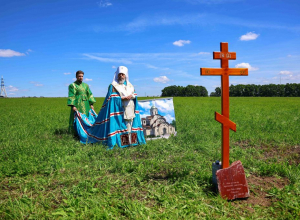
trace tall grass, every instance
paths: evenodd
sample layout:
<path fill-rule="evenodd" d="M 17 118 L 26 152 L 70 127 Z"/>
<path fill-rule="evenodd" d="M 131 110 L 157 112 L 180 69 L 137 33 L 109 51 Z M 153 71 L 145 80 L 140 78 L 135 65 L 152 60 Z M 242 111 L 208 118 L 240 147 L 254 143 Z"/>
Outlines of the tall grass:
<path fill-rule="evenodd" d="M 265 207 L 253 206 L 248 210 L 247 200 L 230 202 L 223 200 L 213 190 L 211 179 L 211 165 L 214 160 L 221 158 L 221 125 L 214 120 L 214 111 L 221 113 L 221 98 L 209 98 L 174 98 L 177 131 L 178 135 L 167 140 L 163 139 L 150 141 L 145 145 L 122 149 L 106 150 L 105 146 L 97 144 L 84 145 L 71 135 L 67 133 L 69 112 L 65 98 L 52 98 L 0 99 L 0 218 L 7 219 L 47 219 L 66 218 L 89 219 L 198 219 L 207 218 L 234 219 L 247 218 L 251 219 L 268 218 L 296 219 L 300 214 L 299 198 L 300 194 L 300 173 L 299 156 L 293 150 L 300 146 L 300 98 L 230 98 L 230 119 L 237 124 L 237 133 L 230 132 L 230 162 L 241 160 L 248 179 L 252 176 L 272 176 L 289 179 L 290 184 L 281 189 L 275 187 L 265 193 L 272 197 L 272 205 Z M 97 98 L 96 111 L 100 109 L 104 98 Z M 257 197 L 252 192 L 251 197 Z"/>

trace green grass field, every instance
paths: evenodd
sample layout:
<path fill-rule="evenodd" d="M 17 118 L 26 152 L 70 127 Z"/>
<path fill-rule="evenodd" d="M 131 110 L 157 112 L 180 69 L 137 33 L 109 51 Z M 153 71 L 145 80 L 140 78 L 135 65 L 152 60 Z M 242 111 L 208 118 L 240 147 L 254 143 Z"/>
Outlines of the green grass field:
<path fill-rule="evenodd" d="M 122 149 L 106 150 L 106 147 L 98 144 L 84 145 L 67 133 L 69 112 L 66 98 L 40 98 L 0 99 L 0 219 L 273 219 L 300 219 L 300 98 L 230 98 L 230 119 L 237 124 L 237 132 L 230 132 L 230 162 L 241 160 L 244 166 L 250 190 L 250 198 L 246 200 L 225 201 L 213 191 L 211 176 L 211 163 L 221 158 L 221 125 L 214 120 L 214 111 L 221 112 L 221 98 L 174 98 L 176 120 L 178 136 L 168 139 L 149 141 L 146 145 Z M 95 109 L 97 113 L 104 99 L 96 98 Z"/>

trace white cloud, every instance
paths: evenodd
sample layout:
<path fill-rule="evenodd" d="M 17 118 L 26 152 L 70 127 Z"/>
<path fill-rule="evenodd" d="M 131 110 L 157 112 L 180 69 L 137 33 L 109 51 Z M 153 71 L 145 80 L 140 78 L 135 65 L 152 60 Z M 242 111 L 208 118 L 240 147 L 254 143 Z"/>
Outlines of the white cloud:
<path fill-rule="evenodd" d="M 157 69 L 159 68 L 150 64 L 146 64 L 146 67 L 152 69 Z"/>
<path fill-rule="evenodd" d="M 9 93 L 9 95 L 15 95 L 15 93 Z"/>
<path fill-rule="evenodd" d="M 192 42 L 189 40 L 180 40 L 173 42 L 173 45 L 178 46 L 180 47 L 186 45 L 184 44 L 189 44 Z"/>
<path fill-rule="evenodd" d="M 155 100 L 155 105 L 160 111 L 165 113 L 169 112 L 173 112 L 174 111 L 173 100 L 171 99 L 167 100 Z"/>
<path fill-rule="evenodd" d="M 87 82 L 89 81 L 92 81 L 92 79 L 86 78 L 83 80 Z"/>
<path fill-rule="evenodd" d="M 143 109 L 146 109 L 148 110 L 152 107 L 151 106 L 149 101 L 142 102 L 144 101 L 139 101 L 138 105 L 139 104 Z"/>
<path fill-rule="evenodd" d="M 274 23 L 270 23 L 264 22 L 260 20 L 250 19 L 247 20 L 236 17 L 226 16 L 218 14 L 208 13 L 189 13 L 187 14 L 182 14 L 174 16 L 169 16 L 165 14 L 150 15 L 146 16 L 147 15 L 140 16 L 127 23 L 122 23 L 114 26 L 102 25 L 95 25 L 89 28 L 96 32 L 136 32 L 146 30 L 144 29 L 159 26 L 177 26 L 198 25 L 202 26 L 222 24 L 220 25 L 231 25 L 250 28 L 252 29 L 259 28 L 275 29 L 293 31 L 300 31 L 300 26 L 292 25 L 288 23 L 280 25 Z"/>
<path fill-rule="evenodd" d="M 159 76 L 161 77 L 157 77 L 153 79 L 155 82 L 164 83 L 166 83 L 171 80 L 169 79 L 165 76 Z"/>
<path fill-rule="evenodd" d="M 26 56 L 24 55 L 26 54 L 22 53 L 9 49 L 0 49 L 0 57 L 7 57 L 22 56 Z"/>
<path fill-rule="evenodd" d="M 72 73 L 69 72 L 67 72 L 62 74 L 66 75 L 70 75 Z"/>
<path fill-rule="evenodd" d="M 253 67 L 248 63 L 241 63 L 239 64 L 238 64 L 234 67 L 239 68 L 248 68 L 249 71 L 255 71 L 259 69 L 255 67 Z"/>
<path fill-rule="evenodd" d="M 284 75 L 281 77 L 279 77 L 283 80 L 289 80 L 293 82 L 294 83 L 300 83 L 300 76 L 299 72 L 298 74 L 295 74 L 289 71 L 280 71 L 280 74 L 278 75 Z"/>
<path fill-rule="evenodd" d="M 280 75 L 292 75 L 292 72 L 288 71 L 280 71 Z"/>
<path fill-rule="evenodd" d="M 26 52 L 27 56 L 29 53 L 30 52 L 34 52 L 30 49 L 29 48 Z"/>
<path fill-rule="evenodd" d="M 107 7 L 112 6 L 112 3 L 108 0 L 100 0 L 100 2 L 96 3 L 100 6 L 98 7 Z"/>
<path fill-rule="evenodd" d="M 259 34 L 255 34 L 254 32 L 249 32 L 246 34 L 241 36 L 240 39 L 241 41 L 245 41 L 254 40 L 258 38 Z"/>
<path fill-rule="evenodd" d="M 97 60 L 103 62 L 110 62 L 119 63 L 128 64 L 132 64 L 132 61 L 129 60 L 124 58 L 117 59 L 113 58 L 108 58 L 98 57 L 93 55 L 87 54 L 82 54 L 85 56 L 91 59 Z"/>
<path fill-rule="evenodd" d="M 36 85 L 34 86 L 40 87 L 44 85 L 38 82 L 32 81 L 29 83 Z"/>
<path fill-rule="evenodd" d="M 293 56 L 289 54 L 288 56 L 287 54 L 287 57 L 291 57 Z"/>
<path fill-rule="evenodd" d="M 200 52 L 197 54 L 202 55 L 210 55 L 212 53 L 208 52 Z"/>
<path fill-rule="evenodd" d="M 118 68 L 116 66 L 112 66 L 113 70 L 114 69 Z"/>
<path fill-rule="evenodd" d="M 13 86 L 9 85 L 8 87 L 8 91 L 13 92 L 15 92 L 19 90 L 19 89 Z"/>

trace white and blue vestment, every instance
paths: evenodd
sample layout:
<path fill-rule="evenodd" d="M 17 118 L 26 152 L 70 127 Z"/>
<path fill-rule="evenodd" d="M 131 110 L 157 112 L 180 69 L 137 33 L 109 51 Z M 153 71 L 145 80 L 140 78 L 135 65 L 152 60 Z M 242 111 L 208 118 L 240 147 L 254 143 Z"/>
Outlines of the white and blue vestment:
<path fill-rule="evenodd" d="M 109 149 L 112 149 L 116 144 L 122 148 L 146 143 L 144 136 L 138 106 L 137 95 L 135 92 L 133 102 L 134 102 L 135 110 L 134 108 L 135 116 L 132 122 L 131 133 L 127 131 L 127 129 L 124 117 L 124 112 L 125 112 L 119 92 L 113 92 L 113 86 L 114 85 L 110 84 L 106 97 L 104 101 L 101 109 L 98 116 L 95 111 L 91 109 L 88 116 L 77 111 L 75 113 L 74 126 L 79 136 L 81 143 L 94 143 L 99 142 L 103 144 L 108 146 Z M 128 134 L 131 135 L 131 141 L 128 142 Z M 126 81 L 124 84 L 126 85 Z"/>

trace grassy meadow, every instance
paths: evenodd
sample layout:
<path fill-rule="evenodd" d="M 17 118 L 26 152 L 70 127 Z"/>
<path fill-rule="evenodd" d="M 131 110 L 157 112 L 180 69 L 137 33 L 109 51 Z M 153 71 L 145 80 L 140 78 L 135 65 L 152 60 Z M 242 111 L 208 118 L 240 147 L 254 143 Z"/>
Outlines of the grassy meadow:
<path fill-rule="evenodd" d="M 146 145 L 121 149 L 116 147 L 112 151 L 99 144 L 84 145 L 67 132 L 70 109 L 66 106 L 67 98 L 26 98 L 0 99 L 0 219 L 274 219 L 300 219 L 300 98 L 230 98 L 230 119 L 237 124 L 237 132 L 230 132 L 230 162 L 240 160 L 244 166 L 250 191 L 250 198 L 244 200 L 226 201 L 213 191 L 211 177 L 212 162 L 221 158 L 221 125 L 214 120 L 214 111 L 221 113 L 221 98 L 194 97 L 175 97 L 174 102 L 178 136 L 167 139 L 148 141 Z M 105 98 L 96 98 L 95 109 L 97 113 Z"/>

